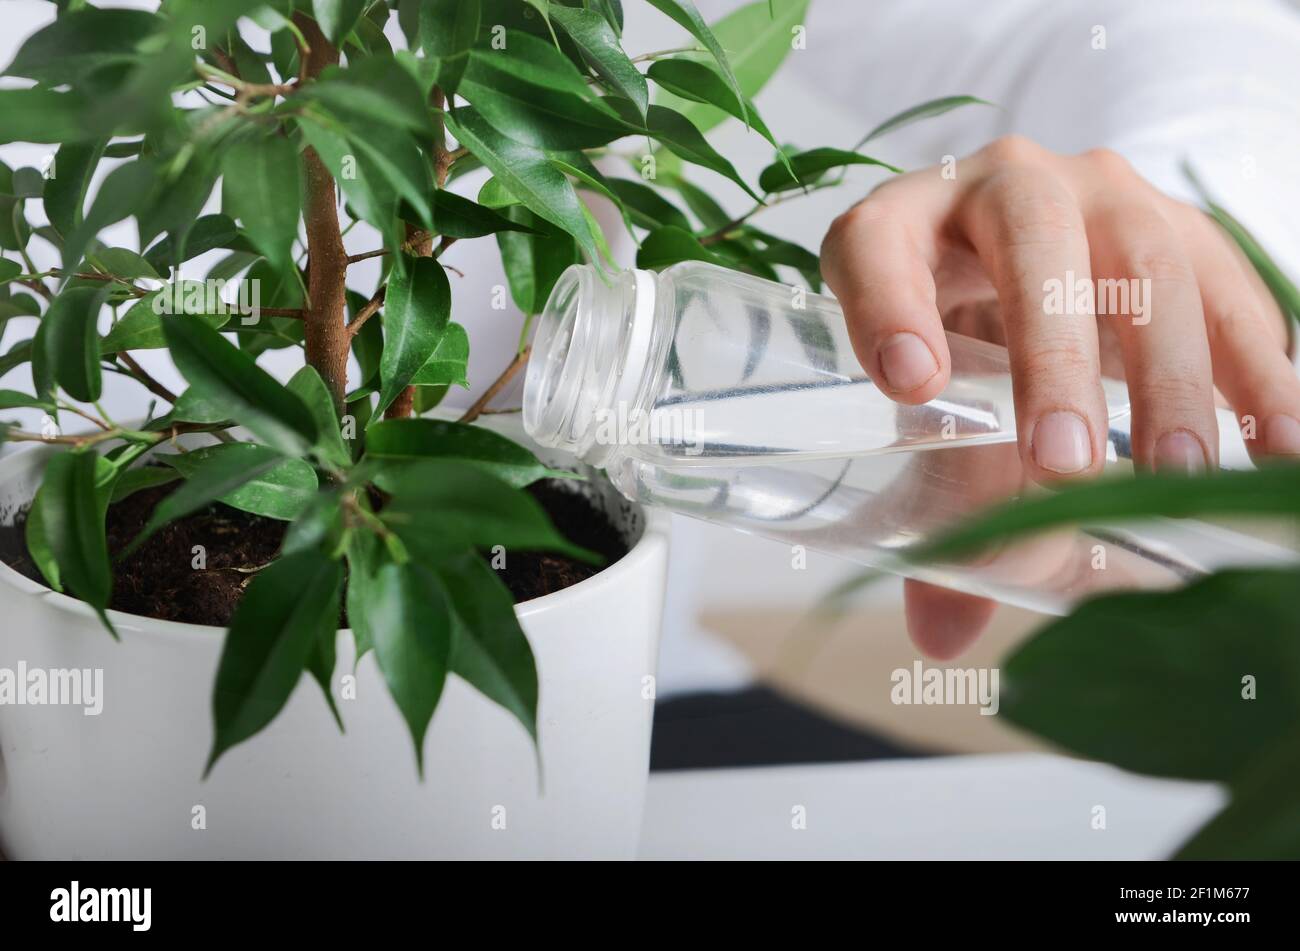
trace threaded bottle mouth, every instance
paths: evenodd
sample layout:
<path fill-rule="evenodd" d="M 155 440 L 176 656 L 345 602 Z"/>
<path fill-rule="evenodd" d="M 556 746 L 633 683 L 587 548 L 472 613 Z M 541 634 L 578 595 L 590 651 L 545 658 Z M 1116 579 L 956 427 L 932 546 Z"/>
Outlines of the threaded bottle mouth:
<path fill-rule="evenodd" d="M 591 265 L 572 265 L 561 274 L 538 320 L 524 384 L 523 421 L 528 435 L 541 445 L 572 452 L 592 465 L 601 465 L 612 447 L 597 445 L 596 434 L 602 415 L 613 410 L 619 400 L 630 401 L 646 365 L 650 328 L 654 315 L 655 279 L 651 272 L 625 271 L 611 278 L 602 275 Z"/>

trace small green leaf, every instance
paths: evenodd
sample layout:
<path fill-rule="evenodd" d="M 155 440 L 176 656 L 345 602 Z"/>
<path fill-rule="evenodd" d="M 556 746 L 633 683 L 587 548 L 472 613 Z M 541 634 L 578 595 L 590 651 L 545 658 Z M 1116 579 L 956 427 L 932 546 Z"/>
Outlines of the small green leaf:
<path fill-rule="evenodd" d="M 128 249 L 108 247 L 96 250 L 88 255 L 88 259 L 95 268 L 103 273 L 129 281 L 144 278 L 151 280 L 160 280 L 159 274 L 149 262 L 137 253 Z"/>
<path fill-rule="evenodd" d="M 356 601 L 364 616 L 364 626 L 373 640 L 374 651 L 390 691 L 412 734 L 419 772 L 423 776 L 423 743 L 426 731 L 441 696 L 449 666 L 452 642 L 452 616 L 446 593 L 437 575 L 415 562 L 399 564 L 390 561 L 382 564 L 376 569 Z"/>
<path fill-rule="evenodd" d="M 536 742 L 537 736 L 536 719 L 538 695 L 538 681 L 534 656 L 516 615 L 513 597 L 494 571 L 476 553 L 467 553 L 439 562 L 436 570 L 450 596 L 455 617 L 451 670 L 516 717 Z"/>
<path fill-rule="evenodd" d="M 226 750 L 256 734 L 273 720 L 288 700 L 323 637 L 337 629 L 343 571 L 340 563 L 310 549 L 280 558 L 254 576 L 237 607 L 224 644 L 213 693 L 215 736 L 207 773 Z"/>
<path fill-rule="evenodd" d="M 353 118 L 372 120 L 422 136 L 432 135 L 433 128 L 426 100 L 414 78 L 389 55 L 370 56 L 345 68 L 330 67 L 302 92 L 304 97 L 322 102 L 331 112 L 346 121 Z"/>
<path fill-rule="evenodd" d="M 447 325 L 446 331 L 430 359 L 412 377 L 409 385 L 422 386 L 440 386 L 455 385 L 465 387 L 469 385 L 466 374 L 469 355 L 469 339 L 464 327 L 453 322 Z"/>
<path fill-rule="evenodd" d="M 651 232 L 643 241 L 637 255 L 637 268 L 660 270 L 682 261 L 699 260 L 722 266 L 727 266 L 725 261 L 702 245 L 694 235 L 677 227 L 667 226 Z"/>
<path fill-rule="evenodd" d="M 51 23 L 28 38 L 5 71 L 6 75 L 30 78 L 48 86 L 71 85 L 75 87 L 93 83 L 96 74 L 132 65 L 140 59 L 140 42 L 156 30 L 160 22 L 156 13 L 129 9 L 100 9 L 85 5 L 80 9 L 65 11 Z"/>
<path fill-rule="evenodd" d="M 172 235 L 165 236 L 147 250 L 144 255 L 145 260 L 158 272 L 165 273 L 169 268 L 213 249 L 222 248 L 242 252 L 249 252 L 253 250 L 249 241 L 239 234 L 237 226 L 231 218 L 223 214 L 212 214 L 198 218 L 186 236 L 182 261 L 175 260 L 176 251 Z"/>
<path fill-rule="evenodd" d="M 153 465 L 144 465 L 122 471 L 113 483 L 110 502 L 117 502 L 139 491 L 173 482 L 181 478 L 180 473 L 172 468 Z"/>
<path fill-rule="evenodd" d="M 289 521 L 298 517 L 317 495 L 318 481 L 313 468 L 304 460 L 281 458 L 276 464 L 231 490 L 220 494 L 214 499 L 237 509 L 270 518 Z M 230 473 L 244 466 L 255 469 L 268 458 L 268 448 L 254 444 L 236 442 L 198 448 L 184 453 L 159 454 L 157 458 L 183 475 L 189 481 L 197 478 L 210 479 L 213 472 Z"/>
<path fill-rule="evenodd" d="M 175 316 L 164 321 L 164 332 L 172 357 L 181 373 L 200 397 L 228 409 L 228 417 L 245 426 L 264 442 L 287 455 L 302 456 L 316 442 L 318 435 L 312 415 L 301 399 L 256 365 L 253 358 L 242 352 L 209 326 L 185 316 Z"/>
<path fill-rule="evenodd" d="M 80 226 L 65 238 L 62 257 L 65 270 L 71 272 L 77 269 L 86 250 L 97 235 L 109 226 L 133 214 L 138 214 L 145 205 L 157 184 L 159 173 L 156 162 L 147 158 L 141 158 L 118 167 L 111 172 L 97 191 L 95 199 Z"/>
<path fill-rule="evenodd" d="M 212 448 L 228 448 L 234 451 L 206 455 L 192 465 L 176 465 L 172 459 L 164 460 L 187 476 L 184 484 L 160 501 L 139 533 L 132 540 L 121 557 L 125 557 L 136 550 L 158 530 L 165 525 L 226 497 L 245 484 L 261 478 L 281 464 L 285 458 L 268 447 L 249 443 L 235 443 Z"/>
<path fill-rule="evenodd" d="M 971 104 L 994 105 L 986 100 L 971 96 L 962 95 L 934 99 L 909 108 L 891 117 L 870 130 L 854 147 L 854 152 L 872 140 L 923 119 L 938 116 L 962 106 Z"/>
<path fill-rule="evenodd" d="M 523 487 L 542 478 L 569 475 L 546 467 L 526 448 L 499 434 L 481 427 L 443 420 L 416 418 L 384 420 L 371 425 L 366 432 L 366 456 L 390 459 L 442 458 L 458 459 L 480 467 L 513 486 Z"/>
<path fill-rule="evenodd" d="M 322 30 L 331 43 L 339 46 L 343 39 L 354 29 L 366 8 L 367 0 L 311 0 L 312 11 Z"/>
<path fill-rule="evenodd" d="M 684 160 L 712 170 L 734 182 L 756 201 L 761 200 L 737 172 L 732 163 L 716 151 L 696 128 L 684 116 L 664 106 L 652 105 L 648 111 L 648 118 L 644 132 L 661 143 L 670 151 Z M 632 105 L 623 99 L 610 99 L 611 104 L 630 122 L 636 119 Z"/>
<path fill-rule="evenodd" d="M 0 90 L 0 142 L 63 143 L 93 140 L 99 137 L 98 133 L 86 120 L 92 109 L 83 93 L 77 91 L 59 92 L 40 87 Z"/>
<path fill-rule="evenodd" d="M 752 128 L 777 149 L 779 156 L 784 157 L 784 153 L 750 101 L 738 99 L 724 79 L 709 65 L 689 59 L 669 59 L 653 63 L 647 73 L 658 85 L 684 99 L 710 104 L 743 121 L 747 119 Z"/>
<path fill-rule="evenodd" d="M 44 408 L 47 404 L 43 401 L 31 395 L 17 391 L 6 389 L 0 389 L 0 410 L 19 408 Z"/>
<path fill-rule="evenodd" d="M 377 412 L 381 412 L 396 398 L 434 353 L 447 327 L 451 308 L 451 290 L 443 267 L 436 259 L 429 257 L 410 258 L 390 277 L 383 318 L 385 345 L 380 364 L 382 387 Z"/>
<path fill-rule="evenodd" d="M 475 42 L 481 22 L 481 0 L 425 0 L 420 5 L 418 17 L 418 33 L 421 47 L 428 58 L 436 63 L 436 82 L 448 97 L 457 92 L 468 61 L 468 52 Z"/>
<path fill-rule="evenodd" d="M 651 230 L 665 226 L 673 226 L 685 231 L 691 231 L 691 225 L 684 213 L 652 188 L 637 181 L 617 178 L 608 178 L 605 183 L 616 194 L 631 217 L 633 222 L 641 227 Z"/>
<path fill-rule="evenodd" d="M 330 393 L 319 373 L 313 366 L 305 365 L 288 382 L 287 389 L 299 397 L 310 411 L 315 421 L 319 437 L 314 449 L 323 460 L 344 469 L 351 464 L 352 454 L 343 438 L 341 425 Z"/>
<path fill-rule="evenodd" d="M 70 143 L 61 146 L 54 156 L 54 174 L 45 185 L 44 208 L 51 224 L 64 236 L 71 235 L 82 222 L 84 203 L 89 184 L 103 152 L 105 143 L 101 140 L 96 142 Z"/>
<path fill-rule="evenodd" d="M 559 277 L 568 267 L 581 261 L 578 243 L 566 234 L 555 232 L 536 235 L 507 232 L 498 233 L 496 237 L 512 298 L 517 306 L 526 314 L 535 314 L 541 311 Z M 514 207 L 504 212 L 515 220 L 539 226 L 541 221 L 524 208 Z"/>
<path fill-rule="evenodd" d="M 99 342 L 100 353 L 107 354 L 130 350 L 155 349 L 166 347 L 167 343 L 163 330 L 164 322 L 173 317 L 155 312 L 154 305 L 157 295 L 152 294 L 135 303 L 109 330 Z M 214 329 L 219 329 L 229 321 L 231 314 L 185 314 L 183 318 L 203 322 Z M 171 293 L 173 288 L 167 288 L 161 293 Z"/>
<path fill-rule="evenodd" d="M 42 322 L 45 349 L 52 359 L 55 380 L 73 399 L 88 403 L 99 399 L 102 388 L 102 375 L 100 367 L 96 321 L 106 294 L 105 288 L 73 287 L 62 292 L 51 304 Z"/>
<path fill-rule="evenodd" d="M 693 36 L 703 44 L 713 57 L 737 99 L 743 99 L 743 93 L 722 46 L 703 19 L 691 0 L 649 0 L 650 3 L 682 26 Z M 787 28 L 785 36 L 788 46 L 789 32 Z"/>
<path fill-rule="evenodd" d="M 483 204 L 479 204 L 452 192 L 440 189 L 433 196 L 433 229 L 436 233 L 450 238 L 463 239 L 474 238 L 503 231 L 518 231 L 526 233 L 537 233 L 526 225 L 514 221 Z"/>
<path fill-rule="evenodd" d="M 22 274 L 24 269 L 22 265 L 17 262 L 11 261 L 7 259 L 0 258 L 0 284 L 5 284 Z"/>
<path fill-rule="evenodd" d="M 277 134 L 242 139 L 226 149 L 222 161 L 222 209 L 225 214 L 242 222 L 245 231 L 251 241 L 278 270 L 293 266 L 292 247 L 298 231 L 300 182 L 298 151 L 290 140 Z"/>
<path fill-rule="evenodd" d="M 759 184 L 765 193 L 778 192 L 802 187 L 826 171 L 853 165 L 870 165 L 882 167 L 896 173 L 901 173 L 902 169 L 877 159 L 854 152 L 831 148 L 816 148 L 789 157 L 789 163 L 798 179 L 791 175 L 791 170 L 783 163 L 778 162 L 767 166 L 760 175 Z"/>

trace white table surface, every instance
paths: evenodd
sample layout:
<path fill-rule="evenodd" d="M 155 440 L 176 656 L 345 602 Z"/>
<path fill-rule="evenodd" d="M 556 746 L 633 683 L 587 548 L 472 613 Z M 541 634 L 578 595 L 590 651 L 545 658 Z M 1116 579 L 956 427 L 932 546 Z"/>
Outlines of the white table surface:
<path fill-rule="evenodd" d="M 999 754 L 841 764 L 655 773 L 650 778 L 640 855 L 646 859 L 1165 859 L 1224 804 L 1224 794 L 1216 785 L 1156 780 L 1132 775 L 1110 767 L 1047 754 Z M 1094 806 L 1105 808 L 1106 829 L 1093 829 Z M 796 806 L 805 807 L 806 829 L 792 828 Z"/>

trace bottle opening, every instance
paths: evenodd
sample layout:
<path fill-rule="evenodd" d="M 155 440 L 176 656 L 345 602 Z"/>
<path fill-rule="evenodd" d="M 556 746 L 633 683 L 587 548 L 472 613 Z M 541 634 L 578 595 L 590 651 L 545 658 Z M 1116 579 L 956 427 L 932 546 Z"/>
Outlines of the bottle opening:
<path fill-rule="evenodd" d="M 572 265 L 561 274 L 538 320 L 524 384 L 523 419 L 526 432 L 541 445 L 573 452 L 592 465 L 600 465 L 613 447 L 599 445 L 595 434 L 605 413 L 614 412 L 619 401 L 630 402 L 636 398 L 637 386 L 645 370 L 654 315 L 655 275 L 646 271 L 626 271 L 609 278 L 590 265 Z"/>

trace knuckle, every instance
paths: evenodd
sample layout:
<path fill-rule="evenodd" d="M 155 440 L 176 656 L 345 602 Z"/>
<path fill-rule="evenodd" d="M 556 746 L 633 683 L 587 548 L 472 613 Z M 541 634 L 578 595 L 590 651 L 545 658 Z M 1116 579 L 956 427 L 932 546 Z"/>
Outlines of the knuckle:
<path fill-rule="evenodd" d="M 1118 181 L 1129 180 L 1137 178 L 1137 174 L 1131 163 L 1117 152 L 1108 148 L 1100 147 L 1085 151 L 1080 157 L 1085 161 L 1097 172 L 1107 179 Z"/>
<path fill-rule="evenodd" d="M 1228 345 L 1254 339 L 1271 339 L 1268 323 L 1261 312 L 1251 307 L 1236 306 L 1216 312 L 1208 323 L 1211 345 Z"/>
<path fill-rule="evenodd" d="M 1195 277 L 1191 263 L 1175 246 L 1165 243 L 1144 242 L 1132 250 L 1129 255 L 1129 268 L 1133 276 L 1141 278 L 1148 278 L 1154 282 L 1185 284 L 1195 284 Z"/>
<path fill-rule="evenodd" d="M 1083 230 L 1079 210 L 1067 190 L 1052 177 L 1037 170 L 1009 167 L 986 179 L 980 186 L 981 195 L 997 244 L 1009 247 L 1043 243 L 1059 243 L 1077 237 Z"/>
<path fill-rule="evenodd" d="M 997 164 L 1030 164 L 1040 159 L 1044 151 L 1042 147 L 1027 137 L 1019 134 L 1010 134 L 995 139 L 981 150 L 981 156 Z"/>

